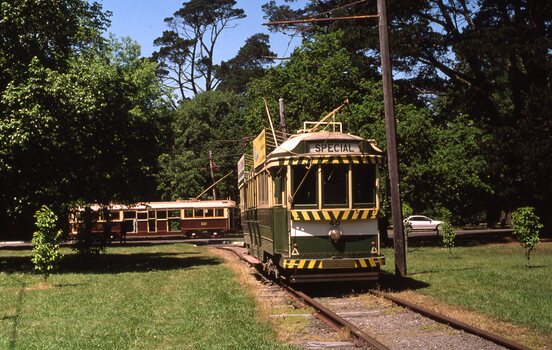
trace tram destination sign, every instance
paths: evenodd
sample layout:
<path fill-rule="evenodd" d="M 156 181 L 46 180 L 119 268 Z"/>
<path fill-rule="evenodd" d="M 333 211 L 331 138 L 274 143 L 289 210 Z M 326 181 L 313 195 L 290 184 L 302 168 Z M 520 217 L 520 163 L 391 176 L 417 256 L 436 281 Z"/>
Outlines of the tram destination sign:
<path fill-rule="evenodd" d="M 357 142 L 346 142 L 324 141 L 316 142 L 308 143 L 308 153 L 360 153 L 360 144 Z"/>

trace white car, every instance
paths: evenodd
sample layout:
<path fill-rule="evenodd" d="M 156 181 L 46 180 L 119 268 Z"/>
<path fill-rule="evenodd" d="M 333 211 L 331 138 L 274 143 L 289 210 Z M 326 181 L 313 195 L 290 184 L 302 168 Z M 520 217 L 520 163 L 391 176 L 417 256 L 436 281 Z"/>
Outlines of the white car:
<path fill-rule="evenodd" d="M 404 220 L 405 226 L 410 225 L 413 230 L 427 230 L 436 231 L 438 235 L 440 226 L 443 222 L 442 221 L 434 220 L 428 217 L 420 215 L 414 215 L 409 217 Z"/>

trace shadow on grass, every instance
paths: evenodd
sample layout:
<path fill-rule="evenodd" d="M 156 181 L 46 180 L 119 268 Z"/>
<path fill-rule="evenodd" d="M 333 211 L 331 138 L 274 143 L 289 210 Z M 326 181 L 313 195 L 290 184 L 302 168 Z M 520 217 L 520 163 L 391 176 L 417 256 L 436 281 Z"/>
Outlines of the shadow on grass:
<path fill-rule="evenodd" d="M 402 278 L 383 272 L 381 272 L 379 282 L 359 282 L 325 283 L 298 285 L 297 284 L 296 289 L 300 290 L 312 297 L 344 297 L 352 295 L 368 293 L 370 290 L 377 289 L 390 292 L 397 292 L 407 290 L 415 290 L 425 288 L 429 286 L 429 284 L 415 280 L 411 278 Z"/>
<path fill-rule="evenodd" d="M 469 267 L 467 268 L 445 268 L 438 270 L 430 270 L 417 272 L 413 273 L 409 273 L 409 276 L 422 275 L 422 274 L 439 273 L 445 273 L 462 271 L 473 270 L 478 270 L 482 268 L 478 267 Z"/>
<path fill-rule="evenodd" d="M 106 273 L 104 274 L 131 272 L 145 272 L 157 270 L 169 270 L 184 269 L 207 265 L 217 265 L 221 263 L 216 259 L 202 256 L 200 255 L 188 256 L 195 253 L 174 253 L 159 252 L 155 253 L 121 254 L 109 253 L 84 257 L 74 254 L 66 255 L 63 259 L 57 273 Z M 9 257 L 2 257 L 0 262 L 3 271 L 10 273 L 19 272 L 33 272 L 31 257 Z"/>
<path fill-rule="evenodd" d="M 8 349 L 12 350 L 16 348 L 17 343 L 18 339 L 19 321 L 21 316 L 22 304 L 23 306 L 24 291 L 27 285 L 24 281 L 22 281 L 16 277 L 10 276 L 10 278 L 16 282 L 19 286 L 17 297 L 15 315 L 7 316 L 3 319 L 7 319 L 12 321 L 12 328 L 10 333 L 10 337 Z"/>
<path fill-rule="evenodd" d="M 515 241 L 511 233 L 499 232 L 494 233 L 478 233 L 457 235 L 454 244 L 458 247 L 469 247 L 493 244 L 510 243 Z M 442 236 L 432 235 L 425 235 L 423 236 L 410 236 L 408 239 L 408 247 L 410 251 L 410 248 L 423 247 L 443 247 Z M 393 240 L 388 238 L 383 244 L 383 246 L 393 248 Z M 416 251 L 414 248 L 411 251 Z"/>

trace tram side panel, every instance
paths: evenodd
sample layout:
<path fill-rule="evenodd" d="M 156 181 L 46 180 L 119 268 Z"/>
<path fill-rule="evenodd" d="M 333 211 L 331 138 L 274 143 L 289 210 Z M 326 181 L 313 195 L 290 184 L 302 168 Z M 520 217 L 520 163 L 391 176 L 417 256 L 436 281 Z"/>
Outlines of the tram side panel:
<path fill-rule="evenodd" d="M 287 208 L 281 207 L 275 207 L 272 209 L 273 213 L 273 221 L 272 228 L 273 226 L 274 246 L 274 255 L 279 256 L 289 256 L 290 243 L 289 234 L 288 216 L 288 212 Z"/>

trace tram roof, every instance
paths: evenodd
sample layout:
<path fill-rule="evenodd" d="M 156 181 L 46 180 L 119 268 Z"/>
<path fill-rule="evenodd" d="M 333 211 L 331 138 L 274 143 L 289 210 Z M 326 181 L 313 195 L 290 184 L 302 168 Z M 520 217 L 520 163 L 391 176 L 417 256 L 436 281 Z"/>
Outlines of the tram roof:
<path fill-rule="evenodd" d="M 206 208 L 225 208 L 229 207 L 231 208 L 236 206 L 235 202 L 231 200 L 179 200 L 177 201 L 149 202 L 142 202 L 128 205 L 120 204 L 111 204 L 107 206 L 111 210 L 145 210 L 169 209 Z M 98 204 L 91 204 L 91 209 L 95 211 L 100 210 L 102 207 Z M 85 209 L 81 207 L 80 210 Z"/>
<path fill-rule="evenodd" d="M 322 131 L 317 132 L 298 134 L 293 135 L 288 139 L 277 147 L 270 153 L 269 157 L 274 157 L 296 153 L 303 153 L 303 151 L 298 152 L 298 149 L 301 143 L 308 142 L 330 142 L 328 141 L 337 142 L 366 142 L 370 147 L 369 153 L 372 154 L 379 155 L 383 152 L 375 146 L 375 142 L 372 140 L 367 140 L 355 135 L 340 132 Z"/>

